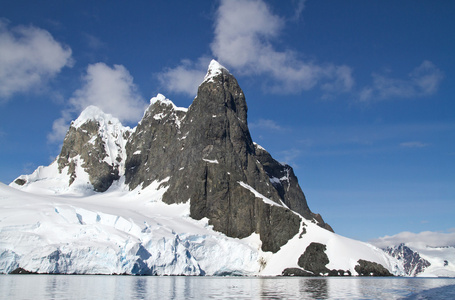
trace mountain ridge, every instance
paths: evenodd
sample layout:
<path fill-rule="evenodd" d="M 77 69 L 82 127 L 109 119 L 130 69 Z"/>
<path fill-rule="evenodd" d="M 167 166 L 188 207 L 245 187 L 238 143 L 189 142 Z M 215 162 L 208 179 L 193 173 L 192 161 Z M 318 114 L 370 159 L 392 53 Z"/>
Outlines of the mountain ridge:
<path fill-rule="evenodd" d="M 180 108 L 160 94 L 152 99 L 141 120 L 135 128 L 124 127 L 118 120 L 91 106 L 70 126 L 59 156 L 50 166 L 38 168 L 33 174 L 20 176 L 9 186 L 31 193 L 38 193 L 46 212 L 41 218 L 33 217 L 36 222 L 25 226 L 28 235 L 35 236 L 35 230 L 45 230 L 46 234 L 53 235 L 42 224 L 55 224 L 56 228 L 71 226 L 71 231 L 87 239 L 84 245 L 95 249 L 99 252 L 109 251 L 113 257 L 112 273 L 145 274 L 255 274 L 272 275 L 308 273 L 318 276 L 322 269 L 334 274 L 357 274 L 357 269 L 370 274 L 381 264 L 394 274 L 402 272 L 385 253 L 369 245 L 338 236 L 320 215 L 311 211 L 292 168 L 275 160 L 265 149 L 253 142 L 248 127 L 248 109 L 244 93 L 233 75 L 216 61 L 212 61 L 195 99 L 188 109 Z M 47 252 L 30 254 L 19 244 L 7 244 L 6 256 L 10 269 L 17 265 L 28 271 L 39 269 L 55 272 L 80 272 L 88 267 L 91 273 L 98 269 L 85 266 L 78 255 L 88 255 L 82 246 L 74 255 L 70 247 L 62 246 L 70 240 L 79 243 L 72 235 L 55 238 L 55 246 L 43 244 Z M 208 255 L 206 251 L 220 251 L 221 244 L 233 247 L 238 243 L 245 245 L 235 258 L 249 253 L 248 266 L 241 266 L 225 259 L 213 269 L 207 259 L 219 256 Z M 312 242 L 320 243 L 324 253 L 317 269 L 304 271 L 297 263 L 298 259 Z M 111 232 L 120 241 L 128 237 L 122 244 L 109 240 L 104 241 L 108 248 L 100 248 L 105 237 L 93 233 L 102 243 L 90 243 L 92 231 Z M 60 270 L 54 264 L 62 264 L 62 256 L 81 264 L 77 270 L 70 269 Z M 25 238 L 22 231 L 11 230 L 12 237 L 5 233 L 9 239 L 18 243 Z M 41 261 L 41 267 L 25 267 L 30 259 Z M 130 264 L 121 265 L 125 252 L 134 261 Z M 11 193 L 9 198 L 23 204 L 20 194 Z M 162 219 L 160 211 L 177 211 Z M 113 219 L 123 220 L 120 229 Z M 188 233 L 179 223 L 189 225 Z M 156 243 L 170 247 L 168 252 Z M 7 202 L 5 208 L 13 210 Z M 165 263 L 159 257 L 166 257 Z M 129 205 L 124 199 L 132 201 Z"/>
<path fill-rule="evenodd" d="M 131 191 L 140 185 L 143 189 L 155 181 L 169 177 L 169 188 L 163 196 L 163 202 L 170 204 L 191 201 L 191 217 L 198 220 L 207 217 L 216 230 L 236 238 L 244 238 L 255 232 L 260 234 L 265 251 L 276 251 L 299 231 L 300 217 L 289 212 L 295 211 L 308 220 L 312 220 L 322 227 L 334 231 L 319 215 L 312 213 L 291 167 L 277 162 L 265 149 L 254 145 L 248 127 L 246 98 L 236 79 L 226 68 L 213 59 L 196 97 L 188 109 L 179 108 L 161 93 L 151 99 L 142 119 L 134 129 L 123 127 L 117 119 L 93 106 L 86 108 L 70 126 L 57 160 L 59 173 L 65 171 L 69 176 L 69 187 L 77 178 L 76 169 L 78 165 L 84 169 L 95 192 L 103 192 L 123 176 Z M 245 184 L 277 204 L 271 206 L 265 203 L 242 184 Z"/>

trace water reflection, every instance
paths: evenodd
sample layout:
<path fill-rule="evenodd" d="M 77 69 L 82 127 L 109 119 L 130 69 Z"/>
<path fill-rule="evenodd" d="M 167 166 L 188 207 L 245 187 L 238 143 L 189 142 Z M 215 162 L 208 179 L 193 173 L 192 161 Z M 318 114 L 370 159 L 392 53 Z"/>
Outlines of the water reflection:
<path fill-rule="evenodd" d="M 255 278 L 233 277 L 145 277 L 123 276 L 81 276 L 59 275 L 1 275 L 0 280 L 1 299 L 148 299 L 298 299 L 397 299 L 406 297 L 413 298 L 417 297 L 422 293 L 434 290 L 441 295 L 449 293 L 455 288 L 455 279 L 390 278 Z"/>
<path fill-rule="evenodd" d="M 304 294 L 308 294 L 311 298 L 318 299 L 328 299 L 328 282 L 327 278 L 313 278 L 302 281 L 301 282 Z"/>

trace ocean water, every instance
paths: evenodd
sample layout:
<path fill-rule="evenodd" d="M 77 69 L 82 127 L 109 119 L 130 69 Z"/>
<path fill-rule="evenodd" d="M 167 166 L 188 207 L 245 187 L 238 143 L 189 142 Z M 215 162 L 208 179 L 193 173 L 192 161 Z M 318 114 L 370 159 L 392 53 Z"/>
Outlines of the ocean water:
<path fill-rule="evenodd" d="M 217 277 L 200 277 L 108 276 L 99 275 L 95 276 L 87 275 L 0 275 L 0 299 L 57 299 L 61 300 L 70 299 L 455 299 L 455 278 L 358 278 L 354 277 L 344 278 L 287 278 L 281 277 L 277 278 Z"/>

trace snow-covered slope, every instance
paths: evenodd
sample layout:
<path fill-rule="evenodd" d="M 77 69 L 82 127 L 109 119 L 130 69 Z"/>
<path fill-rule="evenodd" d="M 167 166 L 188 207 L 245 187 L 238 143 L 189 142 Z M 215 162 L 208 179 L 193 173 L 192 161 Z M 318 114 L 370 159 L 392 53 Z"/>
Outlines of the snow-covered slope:
<path fill-rule="evenodd" d="M 421 242 L 409 242 L 387 247 L 386 251 L 399 260 L 405 267 L 406 275 L 422 277 L 455 277 L 455 246 L 431 246 L 423 241 Z"/>
<path fill-rule="evenodd" d="M 297 235 L 275 254 L 261 251 L 261 242 L 256 234 L 244 239 L 231 238 L 213 230 L 206 220 L 195 221 L 189 217 L 189 203 L 168 205 L 160 201 L 166 189 L 162 187 L 163 182 L 155 182 L 143 190 L 127 191 L 121 183 L 114 184 L 107 192 L 90 195 L 45 195 L 26 193 L 0 183 L 0 273 L 8 273 L 18 268 L 38 273 L 127 274 L 221 275 L 226 274 L 251 275 L 280 275 L 285 268 L 297 266 L 297 260 L 309 243 L 316 241 L 326 244 L 329 261 L 328 268 L 348 270 L 355 275 L 355 267 L 359 258 L 380 263 L 396 274 L 402 274 L 395 261 L 373 246 L 337 235 L 309 222 L 304 225 L 306 233 Z"/>
<path fill-rule="evenodd" d="M 425 259 L 430 262 L 430 266 L 425 269 L 423 273 L 417 274 L 417 276 L 424 277 L 431 277 L 435 276 L 440 277 L 455 277 L 455 247 L 453 246 L 435 247 L 419 245 L 410 245 L 410 247 L 421 255 Z"/>
<path fill-rule="evenodd" d="M 161 183 L 155 182 L 146 189 L 127 192 L 120 185 L 114 186 L 107 192 L 90 196 L 52 196 L 24 193 L 0 183 L 0 273 L 8 273 L 19 267 L 29 271 L 43 273 L 114 274 L 162 274 L 211 275 L 238 272 L 247 275 L 258 274 L 260 267 L 260 254 L 256 238 L 240 240 L 231 239 L 211 229 L 206 220 L 198 221 L 189 218 L 189 204 L 171 205 L 163 204 L 160 199 L 166 188 L 160 188 Z"/>

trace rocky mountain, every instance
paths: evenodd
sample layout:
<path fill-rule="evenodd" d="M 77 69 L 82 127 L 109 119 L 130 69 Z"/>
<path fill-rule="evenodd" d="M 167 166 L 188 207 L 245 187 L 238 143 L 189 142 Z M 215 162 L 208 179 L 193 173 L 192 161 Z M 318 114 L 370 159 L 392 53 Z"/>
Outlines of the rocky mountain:
<path fill-rule="evenodd" d="M 403 243 L 399 245 L 394 247 L 387 247 L 385 250 L 387 253 L 401 261 L 403 265 L 406 275 L 411 276 L 415 276 L 421 273 L 428 267 L 431 265 L 428 261 L 424 259 L 416 252 L 412 250 Z"/>
<path fill-rule="evenodd" d="M 123 172 L 126 154 L 125 148 L 126 141 L 130 134 L 129 128 L 124 128 L 118 120 L 109 115 L 104 114 L 99 108 L 91 106 L 84 110 L 78 119 L 72 123 L 65 137 L 61 151 L 56 161 L 58 165 L 58 169 L 60 173 L 66 172 L 70 177 L 68 185 L 72 185 L 74 181 L 78 177 L 76 173 L 76 166 L 82 167 L 89 176 L 89 180 L 93 187 L 94 191 L 103 192 L 107 190 L 112 184 L 114 180 L 118 180 Z"/>
<path fill-rule="evenodd" d="M 123 175 L 126 184 L 131 191 L 138 187 L 145 188 L 153 182 L 169 178 L 165 185 L 170 187 L 163 196 L 163 201 L 168 204 L 190 202 L 190 216 L 197 220 L 207 218 L 214 229 L 234 238 L 245 238 L 255 232 L 261 236 L 262 250 L 275 252 L 299 231 L 301 217 L 310 220 L 327 229 L 332 230 L 319 215 L 312 213 L 291 167 L 277 162 L 265 149 L 252 142 L 247 121 L 247 106 L 244 94 L 233 75 L 215 61 L 211 61 L 205 80 L 199 87 L 197 96 L 189 109 L 179 108 L 161 94 L 153 98 L 142 119 L 134 130 L 124 127 L 114 118 L 105 114 L 96 107 L 88 107 L 76 121 L 72 123 L 64 140 L 61 152 L 56 161 L 59 173 L 68 175 L 68 188 L 79 176 L 87 177 L 95 192 L 104 192 Z M 34 181 L 21 176 L 24 186 Z M 84 174 L 78 175 L 77 168 L 82 169 Z"/>
<path fill-rule="evenodd" d="M 292 168 L 275 160 L 265 149 L 253 142 L 248 127 L 247 114 L 248 110 L 244 94 L 233 74 L 213 60 L 190 108 L 179 108 L 161 94 L 151 99 L 142 119 L 134 129 L 122 126 L 118 120 L 94 107 L 89 107 L 72 123 L 64 140 L 61 152 L 49 167 L 39 167 L 33 174 L 19 176 L 10 186 L 28 194 L 19 194 L 5 188 L 4 208 L 15 209 L 8 200 L 20 203 L 29 201 L 29 194 L 33 193 L 45 214 L 24 219 L 21 231 L 17 231 L 6 222 L 1 223 L 12 233 L 5 236 L 11 243 L 0 243 L 0 263 L 11 269 L 15 266 L 28 270 L 84 273 L 84 268 L 102 273 L 211 275 L 216 274 L 326 274 L 374 274 L 401 273 L 394 260 L 378 249 L 366 244 L 337 236 L 320 215 L 311 211 Z M 88 254 L 85 246 L 102 253 L 108 251 L 116 263 L 107 269 L 91 268 L 75 263 Z M 57 228 L 72 226 L 70 232 L 81 226 L 85 229 L 70 237 L 65 235 L 55 238 L 54 244 L 46 244 L 40 238 L 49 234 L 55 237 L 48 229 L 35 236 L 48 223 Z M 41 241 L 48 251 L 29 254 L 23 245 L 28 237 Z M 224 250 L 234 248 L 243 249 L 233 258 L 248 255 L 249 259 L 241 258 L 248 265 L 239 265 L 224 257 L 232 254 L 221 251 L 220 244 Z M 302 265 L 299 258 L 310 244 L 315 244 L 309 253 L 319 252 Z M 107 239 L 101 232 L 110 232 L 114 238 Z M 211 262 L 218 268 L 210 267 L 210 259 L 217 259 L 220 263 Z M 80 246 L 65 246 L 71 241 Z M 65 263 L 69 268 L 63 269 L 57 267 Z M 69 261 L 80 268 L 71 269 Z"/>
<path fill-rule="evenodd" d="M 397 245 L 392 245 L 385 248 L 384 251 L 393 257 L 397 259 L 402 266 L 404 271 L 407 276 L 438 277 L 455 277 L 455 247 L 451 246 L 430 246 L 422 242 L 409 242 L 407 243 L 401 243 Z"/>
<path fill-rule="evenodd" d="M 125 172 L 126 145 L 132 130 L 128 127 L 123 126 L 119 120 L 111 115 L 105 113 L 95 106 L 88 106 L 76 120 L 72 122 L 64 139 L 60 153 L 52 164 L 45 167 L 41 166 L 30 175 L 21 175 L 11 185 L 26 191 L 36 191 L 53 194 L 105 192 L 113 183 L 121 178 Z"/>

